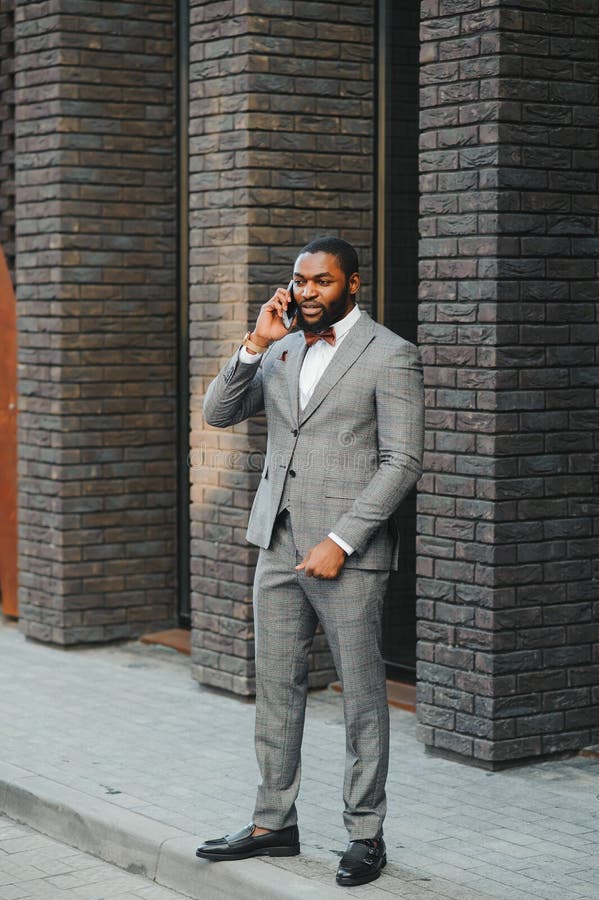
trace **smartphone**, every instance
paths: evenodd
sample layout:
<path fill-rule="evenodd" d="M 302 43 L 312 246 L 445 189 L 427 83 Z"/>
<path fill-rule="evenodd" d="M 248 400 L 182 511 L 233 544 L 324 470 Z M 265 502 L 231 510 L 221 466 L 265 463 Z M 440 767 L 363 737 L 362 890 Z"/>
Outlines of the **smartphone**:
<path fill-rule="evenodd" d="M 288 288 L 291 298 L 286 310 L 283 311 L 282 317 L 284 325 L 288 330 L 292 328 L 293 322 L 298 310 L 298 305 L 294 297 L 293 288 L 293 280 L 289 284 Z"/>

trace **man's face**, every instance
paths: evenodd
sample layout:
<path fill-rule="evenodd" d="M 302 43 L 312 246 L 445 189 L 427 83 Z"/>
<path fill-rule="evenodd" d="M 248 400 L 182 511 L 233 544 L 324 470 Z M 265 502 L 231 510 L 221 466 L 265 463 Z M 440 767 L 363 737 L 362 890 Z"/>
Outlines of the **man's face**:
<path fill-rule="evenodd" d="M 359 273 L 354 273 L 347 279 L 335 256 L 324 252 L 300 254 L 295 263 L 293 277 L 293 295 L 299 305 L 297 325 L 302 331 L 319 332 L 343 318 L 354 307 L 354 298 L 360 284 Z"/>

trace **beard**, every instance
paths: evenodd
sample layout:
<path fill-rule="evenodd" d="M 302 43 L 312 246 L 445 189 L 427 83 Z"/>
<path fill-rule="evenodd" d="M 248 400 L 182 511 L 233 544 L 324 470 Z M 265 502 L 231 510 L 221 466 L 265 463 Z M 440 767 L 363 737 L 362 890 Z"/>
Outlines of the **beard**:
<path fill-rule="evenodd" d="M 343 318 L 346 312 L 350 296 L 348 280 L 346 282 L 344 293 L 338 300 L 334 301 L 328 309 L 320 304 L 316 304 L 323 311 L 318 321 L 306 322 L 302 314 L 301 302 L 298 307 L 296 327 L 304 332 L 313 333 L 319 333 L 330 327 Z"/>

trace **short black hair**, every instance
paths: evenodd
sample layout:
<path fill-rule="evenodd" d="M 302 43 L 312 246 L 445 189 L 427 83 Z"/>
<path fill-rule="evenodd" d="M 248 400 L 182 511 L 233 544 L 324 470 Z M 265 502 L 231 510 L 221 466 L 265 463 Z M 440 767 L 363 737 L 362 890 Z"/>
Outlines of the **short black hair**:
<path fill-rule="evenodd" d="M 321 237 L 311 241 L 300 250 L 298 256 L 304 253 L 314 253 L 323 252 L 335 256 L 339 265 L 348 280 L 353 273 L 359 272 L 359 263 L 357 253 L 353 246 L 343 239 L 336 237 Z"/>

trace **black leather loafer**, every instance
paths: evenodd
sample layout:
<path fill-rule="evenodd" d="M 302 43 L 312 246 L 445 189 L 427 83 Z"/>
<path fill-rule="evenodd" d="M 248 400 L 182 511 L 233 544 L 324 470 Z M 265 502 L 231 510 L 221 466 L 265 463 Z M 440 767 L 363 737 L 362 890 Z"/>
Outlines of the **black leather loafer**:
<path fill-rule="evenodd" d="M 336 876 L 336 883 L 343 886 L 352 886 L 365 884 L 378 878 L 387 861 L 385 844 L 382 838 L 376 839 L 350 841 L 340 861 Z"/>
<path fill-rule="evenodd" d="M 260 856 L 283 857 L 300 854 L 299 832 L 296 825 L 281 830 L 273 831 L 254 837 L 253 833 L 256 827 L 255 823 L 250 823 L 237 832 L 218 839 L 206 841 L 197 848 L 196 856 L 201 858 L 215 861 L 226 860 L 237 860 Z"/>

